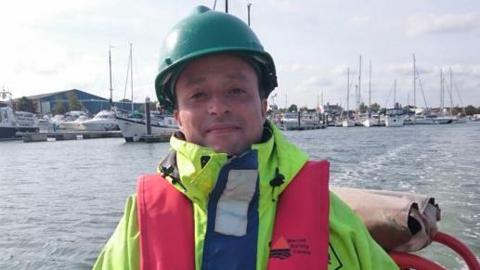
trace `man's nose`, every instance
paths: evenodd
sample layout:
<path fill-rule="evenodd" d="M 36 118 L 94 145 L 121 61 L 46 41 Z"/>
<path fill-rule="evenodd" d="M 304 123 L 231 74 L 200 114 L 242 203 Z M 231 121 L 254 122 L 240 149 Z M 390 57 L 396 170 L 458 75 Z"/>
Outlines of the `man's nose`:
<path fill-rule="evenodd" d="M 230 103 L 228 99 L 228 98 L 223 95 L 214 95 L 210 98 L 208 106 L 208 112 L 211 114 L 215 114 L 219 115 L 224 114 L 230 112 Z"/>

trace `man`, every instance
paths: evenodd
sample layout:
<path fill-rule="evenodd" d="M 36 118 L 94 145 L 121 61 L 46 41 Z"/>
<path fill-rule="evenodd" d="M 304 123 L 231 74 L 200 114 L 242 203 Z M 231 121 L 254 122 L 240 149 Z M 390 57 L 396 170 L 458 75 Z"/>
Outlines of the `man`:
<path fill-rule="evenodd" d="M 128 199 L 123 218 L 97 260 L 94 269 L 322 269 L 398 269 L 390 257 L 374 242 L 357 216 L 333 194 L 328 193 L 328 162 L 308 161 L 308 156 L 284 138 L 279 130 L 266 119 L 267 97 L 277 84 L 274 62 L 249 27 L 235 17 L 224 13 L 212 11 L 205 7 L 198 7 L 195 12 L 175 26 L 166 39 L 160 63 L 160 71 L 156 80 L 156 91 L 160 102 L 172 107 L 181 132 L 174 135 L 170 141 L 172 150 L 159 167 L 159 174 L 140 178 L 137 193 Z"/>

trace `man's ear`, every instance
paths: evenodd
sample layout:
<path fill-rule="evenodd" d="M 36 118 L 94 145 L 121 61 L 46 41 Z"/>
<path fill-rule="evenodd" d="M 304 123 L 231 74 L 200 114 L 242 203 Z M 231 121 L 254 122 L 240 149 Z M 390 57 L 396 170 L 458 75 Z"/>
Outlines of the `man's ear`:
<path fill-rule="evenodd" d="M 262 109 L 262 115 L 265 120 L 266 118 L 266 114 L 268 106 L 268 103 L 266 97 L 264 100 L 263 98 L 261 103 Z"/>
<path fill-rule="evenodd" d="M 179 128 L 180 130 L 182 126 L 181 119 L 180 119 L 178 110 L 174 110 L 173 114 Z"/>

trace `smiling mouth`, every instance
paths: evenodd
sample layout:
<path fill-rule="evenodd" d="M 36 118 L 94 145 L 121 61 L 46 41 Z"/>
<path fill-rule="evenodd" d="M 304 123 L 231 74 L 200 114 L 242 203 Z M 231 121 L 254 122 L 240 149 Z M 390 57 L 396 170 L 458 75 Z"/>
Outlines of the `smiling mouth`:
<path fill-rule="evenodd" d="M 221 134 L 222 133 L 228 133 L 233 132 L 239 130 L 239 127 L 232 125 L 220 125 L 216 126 L 213 126 L 207 129 L 206 132 L 209 133 Z"/>

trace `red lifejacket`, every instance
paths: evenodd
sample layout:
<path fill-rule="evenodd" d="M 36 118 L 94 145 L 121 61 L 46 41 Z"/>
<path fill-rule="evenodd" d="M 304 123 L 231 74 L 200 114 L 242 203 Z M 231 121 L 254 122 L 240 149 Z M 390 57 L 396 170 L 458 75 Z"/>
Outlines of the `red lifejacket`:
<path fill-rule="evenodd" d="M 283 192 L 279 198 L 270 248 L 270 256 L 267 269 L 303 269 L 328 269 L 329 201 L 328 181 L 329 177 L 329 163 L 325 161 L 309 161 L 301 170 Z M 192 202 L 159 175 L 140 176 L 137 187 L 137 215 L 140 233 L 140 270 L 195 270 L 194 224 Z"/>

